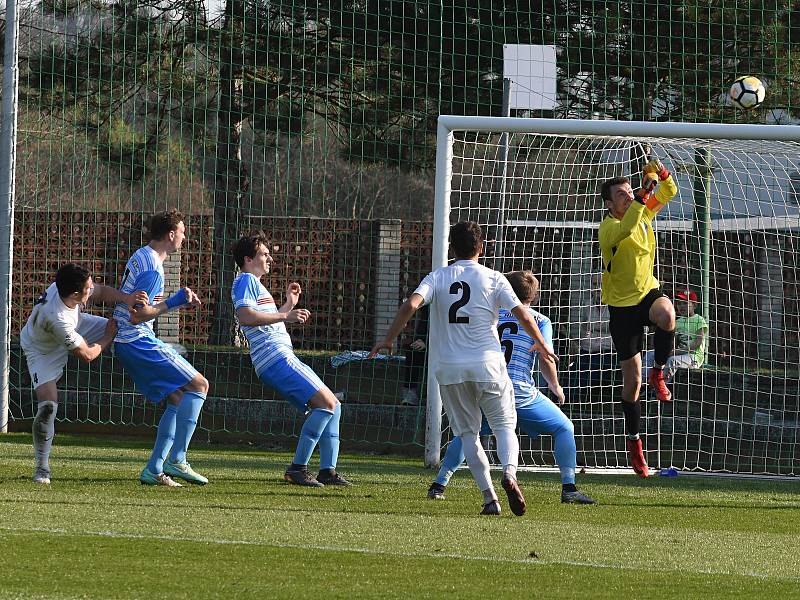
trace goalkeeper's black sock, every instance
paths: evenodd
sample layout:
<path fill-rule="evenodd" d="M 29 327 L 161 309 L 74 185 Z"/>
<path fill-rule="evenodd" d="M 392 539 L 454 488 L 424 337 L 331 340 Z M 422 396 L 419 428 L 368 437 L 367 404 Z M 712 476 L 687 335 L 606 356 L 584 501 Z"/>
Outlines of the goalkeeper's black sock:
<path fill-rule="evenodd" d="M 302 464 L 292 463 L 289 468 L 288 470 L 293 471 L 298 471 L 307 472 L 308 470 L 308 465 L 306 464 Z"/>
<path fill-rule="evenodd" d="M 675 330 L 667 331 L 657 327 L 654 334 L 654 364 L 659 368 L 663 367 L 666 363 L 674 344 Z"/>
<path fill-rule="evenodd" d="M 572 492 L 576 492 L 577 490 L 576 484 L 572 483 L 565 483 L 563 484 L 562 485 L 562 492 L 570 493 Z"/>
<path fill-rule="evenodd" d="M 641 406 L 640 402 L 631 403 L 631 402 L 622 401 L 622 405 L 625 419 L 626 431 L 629 437 L 634 436 L 638 436 L 639 432 L 641 412 Z"/>

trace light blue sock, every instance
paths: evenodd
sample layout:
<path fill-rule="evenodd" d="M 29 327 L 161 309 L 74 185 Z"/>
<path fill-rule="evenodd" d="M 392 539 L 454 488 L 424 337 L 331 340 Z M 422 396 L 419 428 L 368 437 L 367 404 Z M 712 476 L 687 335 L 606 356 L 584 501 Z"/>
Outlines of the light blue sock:
<path fill-rule="evenodd" d="M 206 394 L 200 392 L 186 391 L 183 395 L 181 402 L 178 408 L 177 415 L 175 437 L 173 445 L 173 450 L 170 457 L 171 461 L 177 463 L 182 463 L 186 461 L 186 453 L 196 427 L 203 404 L 206 398 Z"/>
<path fill-rule="evenodd" d="M 314 408 L 307 417 L 301 431 L 293 463 L 297 465 L 308 465 L 311 456 L 325 428 L 334 415 L 333 411 L 319 408 Z"/>
<path fill-rule="evenodd" d="M 319 440 L 320 462 L 320 469 L 336 469 L 340 445 L 340 438 L 339 434 L 340 428 L 340 423 L 342 408 L 338 402 L 331 418 L 325 427 Z"/>
<path fill-rule="evenodd" d="M 174 442 L 176 429 L 176 421 L 178 409 L 176 405 L 168 403 L 159 422 L 155 444 L 150 458 L 147 465 L 148 470 L 153 473 L 158 474 L 163 473 L 163 464 Z"/>
<path fill-rule="evenodd" d="M 445 455 L 441 463 L 440 469 L 436 478 L 435 482 L 443 486 L 448 485 L 449 481 L 453 474 L 464 461 L 465 457 L 462 448 L 462 441 L 460 437 L 454 437 L 448 445 Z"/>
<path fill-rule="evenodd" d="M 577 463 L 576 454 L 576 445 L 574 435 L 574 428 L 571 423 L 569 427 L 552 432 L 555 459 L 558 465 L 561 475 L 562 483 L 567 484 L 574 484 Z"/>

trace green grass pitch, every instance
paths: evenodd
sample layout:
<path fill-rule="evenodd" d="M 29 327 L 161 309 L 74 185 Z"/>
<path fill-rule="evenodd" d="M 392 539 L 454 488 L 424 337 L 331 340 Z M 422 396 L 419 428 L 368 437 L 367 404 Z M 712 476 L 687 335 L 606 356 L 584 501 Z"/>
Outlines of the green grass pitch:
<path fill-rule="evenodd" d="M 346 489 L 305 490 L 283 483 L 281 475 L 291 455 L 250 449 L 199 445 L 190 452 L 193 465 L 211 479 L 209 486 L 174 489 L 142 487 L 137 477 L 148 456 L 148 440 L 57 435 L 52 460 L 54 483 L 48 488 L 31 483 L 32 460 L 29 434 L 0 435 L 0 479 L 2 571 L 0 598 L 508 598 L 702 598 L 795 597 L 800 593 L 800 482 L 681 477 L 640 480 L 632 476 L 581 475 L 577 484 L 601 503 L 597 506 L 560 505 L 559 482 L 554 474 L 521 473 L 520 480 L 528 500 L 528 512 L 522 519 L 512 516 L 500 491 L 504 512 L 500 517 L 479 517 L 480 497 L 468 472 L 457 473 L 442 503 L 424 499 L 433 472 L 421 468 L 419 459 L 345 455 L 338 466 L 356 485 Z"/>

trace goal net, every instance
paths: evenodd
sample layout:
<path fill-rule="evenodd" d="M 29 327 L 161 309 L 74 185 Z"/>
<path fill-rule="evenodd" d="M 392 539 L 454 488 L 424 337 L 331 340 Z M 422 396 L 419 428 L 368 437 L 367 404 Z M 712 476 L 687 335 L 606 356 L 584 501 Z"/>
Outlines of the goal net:
<path fill-rule="evenodd" d="M 655 274 L 669 298 L 687 289 L 697 296 L 693 309 L 707 321 L 707 346 L 698 350 L 693 368 L 677 368 L 669 383 L 674 399 L 671 404 L 660 404 L 645 384 L 642 388 L 642 430 L 647 460 L 651 467 L 748 474 L 797 475 L 800 470 L 800 390 L 798 385 L 800 289 L 797 266 L 800 261 L 800 131 L 795 127 L 494 118 L 441 117 L 439 129 L 434 266 L 445 265 L 448 224 L 464 220 L 478 221 L 487 239 L 483 263 L 503 272 L 530 268 L 541 280 L 541 294 L 536 308 L 552 319 L 561 380 L 567 399 L 563 409 L 575 426 L 579 465 L 589 467 L 628 467 L 621 402 L 621 377 L 607 328 L 607 308 L 600 304 L 599 284 L 602 267 L 596 231 L 606 212 L 598 191 L 601 181 L 619 175 L 630 177 L 634 187 L 639 186 L 641 167 L 651 157 L 660 158 L 675 177 L 679 192 L 653 222 L 658 245 Z M 434 383 L 430 384 L 426 462 L 433 465 L 451 436 Z M 553 465 L 550 436 L 534 440 L 521 436 L 522 465 Z M 677 336 L 678 353 L 686 353 L 685 340 Z M 676 301 L 685 314 L 689 303 Z"/>

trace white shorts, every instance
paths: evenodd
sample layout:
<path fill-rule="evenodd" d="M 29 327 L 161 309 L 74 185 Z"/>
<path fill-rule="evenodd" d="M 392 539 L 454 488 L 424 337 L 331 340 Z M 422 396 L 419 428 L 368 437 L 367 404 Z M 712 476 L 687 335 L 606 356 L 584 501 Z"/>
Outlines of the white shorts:
<path fill-rule="evenodd" d="M 517 422 L 513 386 L 509 378 L 494 382 L 465 382 L 440 386 L 440 395 L 454 435 L 460 436 L 466 433 L 478 434 L 481 428 L 482 419 L 481 410 L 494 431 L 505 428 L 515 429 Z"/>
<path fill-rule="evenodd" d="M 59 380 L 63 374 L 63 369 L 67 362 L 70 352 L 65 346 L 61 345 L 46 353 L 40 353 L 34 348 L 23 348 L 33 387 L 35 389 L 46 383 Z M 106 318 L 94 315 L 82 313 L 80 319 L 77 331 L 85 340 L 88 345 L 100 340 L 104 335 L 107 322 Z"/>

